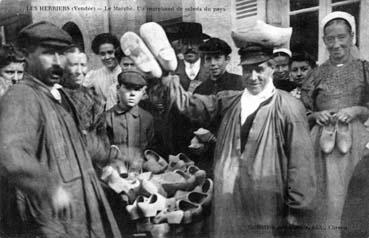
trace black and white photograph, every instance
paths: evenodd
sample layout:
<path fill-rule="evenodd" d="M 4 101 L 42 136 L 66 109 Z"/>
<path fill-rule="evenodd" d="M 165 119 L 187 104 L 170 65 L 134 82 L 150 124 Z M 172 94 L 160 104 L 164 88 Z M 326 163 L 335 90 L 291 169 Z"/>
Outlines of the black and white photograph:
<path fill-rule="evenodd" d="M 369 0 L 0 0 L 0 238 L 277 238 L 369 238 Z"/>

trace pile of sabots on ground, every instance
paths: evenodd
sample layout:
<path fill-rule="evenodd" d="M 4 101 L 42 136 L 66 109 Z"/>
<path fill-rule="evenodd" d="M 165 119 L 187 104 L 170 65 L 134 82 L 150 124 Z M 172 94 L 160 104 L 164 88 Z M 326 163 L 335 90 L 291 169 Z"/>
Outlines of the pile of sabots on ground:
<path fill-rule="evenodd" d="M 206 177 L 206 172 L 198 168 L 192 160 L 186 155 L 182 153 L 175 156 L 169 155 L 168 161 L 152 150 L 146 150 L 144 153 L 144 161 L 142 165 L 143 172 L 134 174 L 123 168 L 119 172 L 111 167 L 106 167 L 103 173 L 102 179 L 118 194 L 124 194 L 128 204 L 126 208 L 131 220 L 136 221 L 138 225 L 138 230 L 146 232 L 150 227 L 140 225 L 149 223 L 152 224 L 160 224 L 165 223 L 170 225 L 187 224 L 202 220 L 208 212 L 212 198 L 213 188 L 213 183 L 211 179 Z"/>

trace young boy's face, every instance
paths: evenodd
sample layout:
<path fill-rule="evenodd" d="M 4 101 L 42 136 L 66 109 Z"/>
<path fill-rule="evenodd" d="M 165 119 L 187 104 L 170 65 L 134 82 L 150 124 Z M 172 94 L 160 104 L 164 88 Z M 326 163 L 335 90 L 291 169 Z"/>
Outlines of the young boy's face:
<path fill-rule="evenodd" d="M 137 105 L 140 101 L 144 95 L 146 87 L 147 86 L 128 84 L 126 85 L 124 84 L 120 85 L 118 85 L 118 90 L 119 104 L 122 106 L 127 107 L 133 107 Z"/>
<path fill-rule="evenodd" d="M 230 60 L 230 57 L 222 54 L 205 54 L 204 58 L 205 60 L 205 65 L 209 70 L 209 71 L 214 78 L 217 78 L 223 74 L 226 69 L 226 67 L 228 64 Z"/>
<path fill-rule="evenodd" d="M 132 59 L 126 56 L 123 56 L 120 62 L 120 67 L 121 65 L 122 71 L 130 70 L 135 69 L 136 69 L 135 63 L 134 63 Z"/>

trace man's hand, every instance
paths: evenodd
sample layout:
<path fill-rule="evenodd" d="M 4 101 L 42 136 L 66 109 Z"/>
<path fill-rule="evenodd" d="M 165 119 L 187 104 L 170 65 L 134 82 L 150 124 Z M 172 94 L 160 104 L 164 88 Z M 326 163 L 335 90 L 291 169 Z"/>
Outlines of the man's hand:
<path fill-rule="evenodd" d="M 117 171 L 120 176 L 124 177 L 124 178 L 128 176 L 128 169 L 126 163 L 119 159 L 116 159 L 116 160 L 110 163 L 109 166 L 110 166 Z"/>
<path fill-rule="evenodd" d="M 178 81 L 179 84 L 180 80 L 178 75 L 171 74 L 167 74 L 169 75 L 164 76 L 161 78 L 162 84 L 166 86 L 169 85 L 169 82 L 175 80 L 173 81 Z"/>
<path fill-rule="evenodd" d="M 199 128 L 198 130 L 194 132 L 194 133 L 198 139 L 200 143 L 203 143 L 216 142 L 216 139 L 214 135 L 208 130 L 203 128 Z"/>
<path fill-rule="evenodd" d="M 58 218 L 61 219 L 65 220 L 73 218 L 72 203 L 70 194 L 62 187 L 60 186 L 53 195 L 52 198 L 52 202 L 53 216 Z"/>

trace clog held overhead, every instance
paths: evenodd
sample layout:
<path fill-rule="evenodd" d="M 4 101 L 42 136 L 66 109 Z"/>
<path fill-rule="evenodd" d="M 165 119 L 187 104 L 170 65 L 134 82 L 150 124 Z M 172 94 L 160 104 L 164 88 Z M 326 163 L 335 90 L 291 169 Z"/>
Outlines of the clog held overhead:
<path fill-rule="evenodd" d="M 144 71 L 142 72 L 147 73 L 156 78 L 160 78 L 162 75 L 162 71 L 158 63 L 148 48 L 140 37 L 136 33 L 132 32 L 126 32 L 120 39 L 120 43 L 123 53 L 132 59 L 139 70 Z"/>
<path fill-rule="evenodd" d="M 257 20 L 255 24 L 247 28 L 236 31 L 232 31 L 232 37 L 236 46 L 240 48 L 247 46 L 250 43 L 257 43 L 264 46 L 275 47 L 282 46 L 289 41 L 292 34 L 292 27 L 284 28 L 278 27 L 267 24 L 261 20 Z"/>
<path fill-rule="evenodd" d="M 158 61 L 163 68 L 168 71 L 175 71 L 177 67 L 177 60 L 175 52 L 171 45 L 163 28 L 158 24 L 154 22 L 149 22 L 144 24 L 140 28 L 140 35 L 146 44 Z"/>

